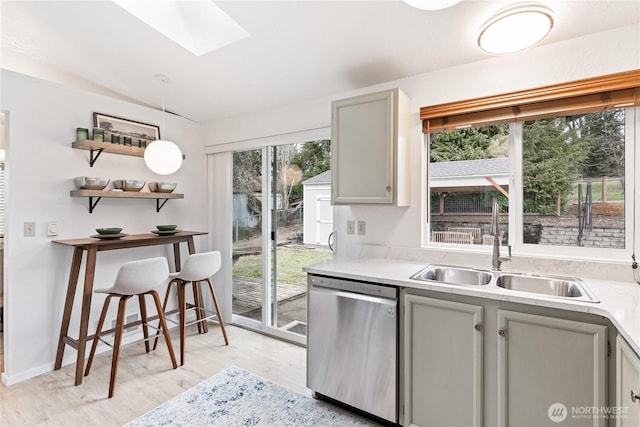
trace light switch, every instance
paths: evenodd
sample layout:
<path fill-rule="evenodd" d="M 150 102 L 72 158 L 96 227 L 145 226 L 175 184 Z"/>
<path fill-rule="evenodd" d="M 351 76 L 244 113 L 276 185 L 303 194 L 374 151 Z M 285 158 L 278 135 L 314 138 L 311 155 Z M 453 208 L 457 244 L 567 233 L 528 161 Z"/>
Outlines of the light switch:
<path fill-rule="evenodd" d="M 58 223 L 57 221 L 49 221 L 51 222 L 47 222 L 47 236 L 56 236 L 59 234 Z"/>
<path fill-rule="evenodd" d="M 347 220 L 347 233 L 348 235 L 352 235 L 355 234 L 355 220 Z"/>
<path fill-rule="evenodd" d="M 358 221 L 357 222 L 357 234 L 360 235 L 366 235 L 366 221 L 360 221 L 362 220 Z"/>
<path fill-rule="evenodd" d="M 35 236 L 36 228 L 36 223 L 34 222 L 24 222 L 24 237 L 33 237 Z"/>

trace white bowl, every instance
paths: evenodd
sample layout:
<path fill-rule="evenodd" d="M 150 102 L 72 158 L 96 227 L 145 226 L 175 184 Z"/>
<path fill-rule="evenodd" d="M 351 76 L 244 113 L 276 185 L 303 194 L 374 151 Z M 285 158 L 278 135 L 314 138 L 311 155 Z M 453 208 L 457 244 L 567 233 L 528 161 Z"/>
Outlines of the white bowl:
<path fill-rule="evenodd" d="M 165 182 L 150 182 L 148 185 L 150 191 L 153 192 L 165 193 L 169 193 L 173 192 L 177 185 L 177 183 Z"/>
<path fill-rule="evenodd" d="M 145 186 L 145 181 L 137 180 L 129 180 L 124 179 L 120 180 L 114 180 L 114 188 L 119 189 L 126 191 L 139 191 Z"/>
<path fill-rule="evenodd" d="M 109 184 L 110 180 L 109 178 L 91 177 L 82 176 L 80 177 L 76 177 L 75 180 L 76 185 L 81 189 L 94 190 L 102 190 Z"/>

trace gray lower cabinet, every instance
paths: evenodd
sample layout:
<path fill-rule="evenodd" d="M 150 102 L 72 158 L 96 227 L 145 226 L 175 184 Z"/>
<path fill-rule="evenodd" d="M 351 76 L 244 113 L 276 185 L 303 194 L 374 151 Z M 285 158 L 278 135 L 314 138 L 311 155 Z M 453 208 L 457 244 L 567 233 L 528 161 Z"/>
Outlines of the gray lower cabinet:
<path fill-rule="evenodd" d="M 616 339 L 616 401 L 615 408 L 621 412 L 615 416 L 615 427 L 635 427 L 640 426 L 640 360 L 634 351 L 619 334 Z"/>
<path fill-rule="evenodd" d="M 493 301 L 470 297 L 445 296 L 443 300 L 434 292 L 413 291 L 404 293 L 403 364 L 403 408 L 402 425 L 407 426 L 478 426 L 523 427 L 560 425 L 565 426 L 606 426 L 608 419 L 593 415 L 594 408 L 607 408 L 607 329 L 601 317 L 531 306 Z M 634 375 L 629 374 L 629 380 L 640 390 L 640 367 Z M 640 426 L 636 419 L 629 425 Z M 622 395 L 629 396 L 629 389 Z"/>
<path fill-rule="evenodd" d="M 432 426 L 442 427 L 449 426 L 482 426 L 482 365 L 483 361 L 482 340 L 483 307 L 479 306 L 435 299 L 412 295 L 406 295 L 405 300 L 405 393 L 404 424 L 423 427 Z"/>
<path fill-rule="evenodd" d="M 605 385 L 606 360 L 606 326 L 510 311 L 498 310 L 498 406 L 498 425 L 507 427 L 551 425 L 555 423 L 564 426 L 604 426 L 607 420 L 591 414 L 593 408 L 602 408 L 606 406 Z"/>

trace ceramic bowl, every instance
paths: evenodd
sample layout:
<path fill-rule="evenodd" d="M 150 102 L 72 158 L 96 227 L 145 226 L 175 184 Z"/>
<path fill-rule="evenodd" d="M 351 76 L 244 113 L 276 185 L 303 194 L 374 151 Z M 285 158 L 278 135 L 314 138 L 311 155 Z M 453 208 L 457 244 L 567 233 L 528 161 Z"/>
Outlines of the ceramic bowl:
<path fill-rule="evenodd" d="M 114 180 L 114 188 L 119 189 L 126 191 L 139 191 L 145 186 L 145 181 L 139 180 L 129 180 L 124 179 L 120 180 Z"/>
<path fill-rule="evenodd" d="M 177 225 L 158 225 L 156 226 L 159 231 L 171 231 L 176 229 L 177 227 Z"/>
<path fill-rule="evenodd" d="M 80 177 L 76 177 L 75 180 L 76 185 L 81 189 L 94 190 L 102 190 L 109 184 L 110 180 L 109 178 L 93 177 L 82 176 Z"/>
<path fill-rule="evenodd" d="M 118 234 L 124 229 L 122 228 L 110 227 L 112 228 L 98 228 L 97 227 L 96 232 L 101 235 Z"/>
<path fill-rule="evenodd" d="M 150 182 L 148 185 L 150 191 L 152 192 L 169 193 L 173 192 L 177 185 L 177 183 L 167 182 Z"/>

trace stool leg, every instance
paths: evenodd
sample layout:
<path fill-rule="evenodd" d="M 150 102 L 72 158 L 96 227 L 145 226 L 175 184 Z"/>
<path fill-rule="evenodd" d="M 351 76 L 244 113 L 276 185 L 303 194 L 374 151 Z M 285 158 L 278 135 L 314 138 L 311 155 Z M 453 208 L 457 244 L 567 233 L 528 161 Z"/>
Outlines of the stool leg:
<path fill-rule="evenodd" d="M 204 302 L 200 286 L 200 281 L 193 281 L 194 304 L 196 307 L 196 311 L 198 322 L 197 321 L 198 329 L 199 333 L 207 333 L 208 329 L 206 317 L 206 313 L 204 309 Z"/>
<path fill-rule="evenodd" d="M 211 294 L 218 319 L 223 335 L 225 341 L 225 345 L 229 344 L 227 335 L 223 320 L 220 312 L 218 304 L 216 299 L 215 294 L 211 280 L 208 277 L 206 280 L 208 284 Z"/>
<path fill-rule="evenodd" d="M 139 294 L 138 297 L 142 324 L 144 340 L 145 349 L 146 353 L 149 353 L 150 349 L 149 336 L 147 322 L 148 322 L 147 317 L 146 303 L 144 294 Z"/>
<path fill-rule="evenodd" d="M 199 300 L 199 294 L 197 285 L 196 281 L 191 282 L 192 287 L 193 301 L 193 307 L 195 312 L 196 318 L 196 324 L 198 329 L 198 333 L 202 335 L 203 331 L 202 326 L 200 321 L 202 317 L 200 309 Z"/>
<path fill-rule="evenodd" d="M 186 325 L 185 327 L 186 319 L 186 301 L 185 296 L 186 282 L 180 281 L 178 284 L 178 295 L 179 313 L 179 317 L 180 325 L 179 323 L 180 333 L 180 365 L 184 365 L 185 351 L 185 333 Z"/>
<path fill-rule="evenodd" d="M 113 295 L 108 295 L 105 300 L 97 326 L 92 345 L 90 353 L 85 370 L 84 376 L 88 375 L 90 371 L 95 353 L 102 330 L 104 322 L 110 303 L 110 301 Z"/>
<path fill-rule="evenodd" d="M 168 304 L 168 302 L 173 284 L 177 282 L 176 281 L 175 279 L 170 281 L 167 285 L 167 290 L 166 288 L 165 296 L 162 308 L 164 314 L 166 312 L 166 308 Z M 155 338 L 153 348 L 154 351 L 156 349 L 160 332 L 158 331 Z"/>
<path fill-rule="evenodd" d="M 116 327 L 114 339 L 112 360 L 111 369 L 109 389 L 109 398 L 113 397 L 117 372 L 121 342 L 122 338 L 125 315 L 126 315 L 126 302 L 132 296 L 121 296 L 118 307 L 118 313 L 116 323 Z"/>
<path fill-rule="evenodd" d="M 172 363 L 173 369 L 177 369 L 177 364 L 175 356 L 171 339 L 168 330 L 164 314 L 160 305 L 159 297 L 156 291 L 150 291 L 147 293 L 151 294 L 155 302 L 158 313 L 159 321 L 168 349 Z"/>

